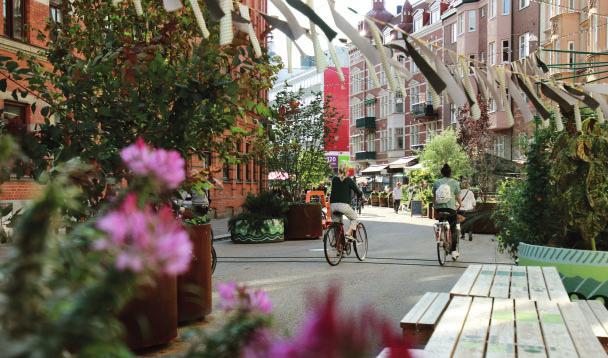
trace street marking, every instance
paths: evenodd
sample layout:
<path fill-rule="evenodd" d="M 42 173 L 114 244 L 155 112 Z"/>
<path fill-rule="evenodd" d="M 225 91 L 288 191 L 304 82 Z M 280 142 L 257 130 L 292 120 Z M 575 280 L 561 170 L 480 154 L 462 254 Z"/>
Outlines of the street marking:
<path fill-rule="evenodd" d="M 309 249 L 309 251 L 313 251 L 317 252 L 318 251 L 324 251 L 324 249 L 322 248 L 318 248 L 320 249 Z"/>

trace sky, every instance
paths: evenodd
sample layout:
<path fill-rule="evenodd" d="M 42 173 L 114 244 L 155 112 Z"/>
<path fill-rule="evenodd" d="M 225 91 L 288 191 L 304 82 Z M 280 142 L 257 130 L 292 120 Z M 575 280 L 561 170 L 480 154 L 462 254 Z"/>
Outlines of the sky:
<path fill-rule="evenodd" d="M 336 0 L 336 10 L 343 16 L 356 28 L 358 22 L 362 20 L 362 16 L 355 14 L 347 9 L 350 7 L 362 15 L 366 14 L 372 7 L 372 0 Z M 277 29 L 272 32 L 273 38 L 273 49 L 283 60 L 283 64 L 287 65 L 286 37 Z M 327 0 L 314 0 L 314 8 L 318 15 L 335 30 L 338 31 L 333 21 Z M 297 42 L 307 54 L 314 55 L 313 48 L 311 41 L 303 36 Z M 397 5 L 403 5 L 404 0 L 385 0 L 385 8 L 393 14 L 396 14 Z M 309 28 L 309 22 L 307 18 L 294 9 L 291 10 L 296 16 L 302 27 Z M 270 0 L 268 3 L 268 11 L 270 15 L 276 15 L 283 20 L 284 18 Z M 293 55 L 293 65 L 294 69 L 298 68 L 300 64 L 300 55 L 294 46 Z M 321 31 L 316 31 L 321 33 L 320 40 L 323 50 L 327 47 L 325 38 Z M 334 45 L 343 44 L 336 39 L 334 39 Z M 338 37 L 345 38 L 343 34 L 339 33 Z M 413 4 L 418 1 L 412 1 Z"/>

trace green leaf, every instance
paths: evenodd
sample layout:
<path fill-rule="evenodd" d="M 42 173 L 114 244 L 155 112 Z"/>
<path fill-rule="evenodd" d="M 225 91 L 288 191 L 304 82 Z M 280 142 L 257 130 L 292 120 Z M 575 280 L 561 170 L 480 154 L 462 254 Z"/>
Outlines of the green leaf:
<path fill-rule="evenodd" d="M 0 79 L 0 91 L 5 92 L 7 88 L 7 79 Z"/>
<path fill-rule="evenodd" d="M 48 116 L 50 112 L 50 107 L 48 106 L 44 107 L 43 107 L 40 112 L 44 117 L 48 117 Z"/>
<path fill-rule="evenodd" d="M 18 92 L 16 89 L 12 91 L 11 95 L 14 100 L 17 101 L 19 100 L 18 93 Z"/>
<path fill-rule="evenodd" d="M 19 67 L 18 63 L 13 61 L 8 61 L 5 66 L 9 72 L 15 72 L 15 70 Z"/>
<path fill-rule="evenodd" d="M 35 114 L 36 110 L 36 102 L 33 102 L 30 107 L 31 107 L 32 114 Z"/>

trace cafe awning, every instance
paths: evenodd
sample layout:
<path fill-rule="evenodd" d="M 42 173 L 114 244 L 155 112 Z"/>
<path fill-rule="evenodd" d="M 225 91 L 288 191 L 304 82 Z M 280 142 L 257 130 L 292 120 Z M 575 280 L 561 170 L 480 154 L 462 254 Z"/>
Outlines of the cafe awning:
<path fill-rule="evenodd" d="M 408 167 L 405 168 L 406 171 L 411 171 L 419 169 L 424 169 L 425 167 L 420 163 L 419 163 L 412 166 Z"/>
<path fill-rule="evenodd" d="M 415 165 L 414 164 L 418 158 L 417 156 L 410 156 L 408 157 L 403 157 L 399 159 L 388 164 L 389 168 L 393 169 L 394 168 L 406 168 L 410 166 Z"/>
<path fill-rule="evenodd" d="M 385 164 L 381 164 L 383 165 L 372 165 L 367 168 L 363 169 L 361 172 L 362 174 L 366 174 L 379 173 L 383 170 L 387 168 L 387 165 Z"/>

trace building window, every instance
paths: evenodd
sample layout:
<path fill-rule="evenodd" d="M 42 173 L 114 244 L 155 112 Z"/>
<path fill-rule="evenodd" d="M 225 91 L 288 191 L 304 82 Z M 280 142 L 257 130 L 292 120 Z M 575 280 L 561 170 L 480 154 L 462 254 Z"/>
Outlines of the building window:
<path fill-rule="evenodd" d="M 529 43 L 530 35 L 529 33 L 525 33 L 519 37 L 519 58 L 521 59 L 529 55 Z"/>
<path fill-rule="evenodd" d="M 245 173 L 245 179 L 247 182 L 251 182 L 252 170 L 252 161 L 253 160 L 249 159 L 246 164 Z M 250 153 L 251 148 L 249 143 L 247 143 L 246 146 L 246 154 L 249 155 Z"/>
<path fill-rule="evenodd" d="M 415 86 L 410 88 L 410 110 L 412 111 L 414 110 L 414 106 L 418 104 L 420 102 L 419 97 L 419 86 Z"/>
<path fill-rule="evenodd" d="M 230 171 L 231 168 L 229 163 L 225 163 L 223 167 L 223 179 L 226 180 L 231 180 Z"/>
<path fill-rule="evenodd" d="M 3 0 L 4 34 L 8 37 L 21 40 L 24 40 L 25 36 L 24 24 L 25 22 L 25 11 L 24 0 Z"/>
<path fill-rule="evenodd" d="M 420 14 L 416 16 L 415 15 L 413 27 L 414 32 L 416 32 L 422 29 L 423 25 L 423 21 L 422 14 Z"/>
<path fill-rule="evenodd" d="M 419 129 L 417 125 L 414 125 L 410 127 L 410 146 L 415 146 L 419 145 Z"/>
<path fill-rule="evenodd" d="M 440 20 L 439 1 L 436 1 L 431 7 L 431 24 L 433 24 L 439 22 Z"/>
<path fill-rule="evenodd" d="M 457 117 L 456 108 L 454 104 L 450 104 L 450 123 L 452 124 L 456 124 L 457 122 Z"/>
<path fill-rule="evenodd" d="M 426 140 L 424 140 L 428 143 L 436 134 L 437 127 L 437 123 L 435 122 L 428 122 L 426 126 Z"/>
<path fill-rule="evenodd" d="M 481 18 L 485 17 L 486 13 L 486 6 L 483 6 L 480 10 L 480 16 Z"/>
<path fill-rule="evenodd" d="M 496 111 L 496 106 L 495 102 L 493 98 L 490 98 L 488 101 L 488 113 L 492 113 Z"/>
<path fill-rule="evenodd" d="M 477 15 L 476 10 L 469 10 L 468 13 L 468 31 L 471 32 L 477 31 L 476 30 L 476 25 Z"/>
<path fill-rule="evenodd" d="M 568 59 L 569 67 L 572 68 L 574 67 L 575 59 L 575 55 L 574 50 L 575 52 L 575 47 L 574 42 L 570 41 L 568 43 L 568 50 L 570 51 L 568 54 Z"/>
<path fill-rule="evenodd" d="M 367 144 L 366 151 L 370 152 L 374 152 L 376 151 L 375 146 L 375 132 L 370 132 L 367 137 L 367 141 L 366 146 Z"/>
<path fill-rule="evenodd" d="M 375 112 L 375 107 L 376 99 L 373 97 L 369 98 L 368 98 L 366 102 L 366 116 L 371 117 L 375 117 L 376 113 Z"/>
<path fill-rule="evenodd" d="M 404 129 L 402 128 L 396 128 L 395 127 L 394 132 L 395 137 L 393 143 L 395 144 L 395 148 L 393 149 L 399 150 L 403 150 L 404 148 Z"/>
<path fill-rule="evenodd" d="M 473 69 L 475 66 L 475 56 L 476 55 L 472 54 L 470 55 L 469 56 L 469 72 L 472 76 L 474 74 Z"/>
<path fill-rule="evenodd" d="M 510 51 L 509 40 L 503 40 L 502 43 L 502 62 L 510 62 Z"/>
<path fill-rule="evenodd" d="M 575 1 L 573 0 L 568 0 L 568 8 L 571 10 L 575 10 Z"/>
<path fill-rule="evenodd" d="M 530 0 L 519 0 L 519 8 L 520 10 L 525 8 L 529 6 L 530 2 Z"/>
<path fill-rule="evenodd" d="M 496 156 L 500 157 L 505 158 L 505 144 L 506 140 L 504 139 L 507 138 L 503 135 L 498 135 L 495 137 L 494 144 L 494 152 Z"/>
<path fill-rule="evenodd" d="M 595 14 L 593 14 L 592 16 L 591 14 L 592 20 L 592 25 L 593 36 L 594 50 L 597 51 L 599 47 L 599 42 L 598 44 L 599 36 L 599 25 L 598 21 L 599 15 Z"/>
<path fill-rule="evenodd" d="M 451 23 L 451 43 L 456 43 L 457 39 L 457 23 L 453 23 L 452 25 Z"/>
<path fill-rule="evenodd" d="M 459 35 L 463 34 L 464 30 L 464 13 L 462 13 L 458 15 L 458 35 Z"/>
<path fill-rule="evenodd" d="M 497 0 L 489 0 L 489 18 L 491 19 L 496 17 L 496 15 L 497 3 L 496 5 Z"/>
<path fill-rule="evenodd" d="M 496 60 L 496 49 L 495 42 L 490 42 L 488 45 L 488 53 L 490 65 L 495 65 L 496 63 L 495 58 Z"/>
<path fill-rule="evenodd" d="M 404 111 L 404 100 L 403 95 L 401 91 L 397 91 L 396 93 L 395 91 L 394 108 L 394 113 L 403 113 Z"/>
<path fill-rule="evenodd" d="M 62 14 L 60 6 L 61 4 L 61 0 L 51 0 L 49 5 L 50 17 L 51 21 L 55 22 L 56 23 L 61 23 L 62 21 Z"/>
<path fill-rule="evenodd" d="M 242 159 L 239 158 L 239 162 L 236 165 L 236 180 L 238 181 L 242 181 L 243 179 L 242 167 L 241 162 Z M 242 151 L 242 144 L 239 140 L 236 144 L 236 151 L 237 153 L 241 153 Z"/>
<path fill-rule="evenodd" d="M 2 122 L 5 127 L 6 132 L 14 136 L 19 136 L 24 134 L 27 130 L 27 126 L 26 113 L 27 105 L 25 104 L 5 100 L 4 103 L 3 115 L 0 118 L 3 118 Z"/>
<path fill-rule="evenodd" d="M 485 64 L 486 62 L 485 52 L 481 52 L 480 55 L 480 62 Z"/>
<path fill-rule="evenodd" d="M 503 1 L 502 14 L 504 15 L 508 15 L 510 12 L 510 8 L 511 0 L 501 0 Z"/>
<path fill-rule="evenodd" d="M 410 61 L 411 67 L 410 69 L 412 73 L 416 73 L 419 72 L 418 68 L 413 60 Z"/>

